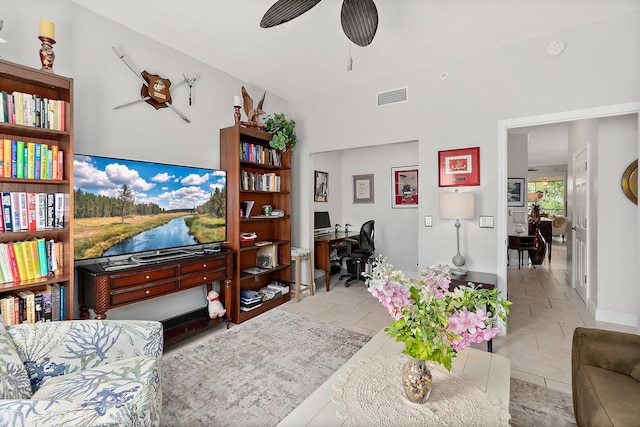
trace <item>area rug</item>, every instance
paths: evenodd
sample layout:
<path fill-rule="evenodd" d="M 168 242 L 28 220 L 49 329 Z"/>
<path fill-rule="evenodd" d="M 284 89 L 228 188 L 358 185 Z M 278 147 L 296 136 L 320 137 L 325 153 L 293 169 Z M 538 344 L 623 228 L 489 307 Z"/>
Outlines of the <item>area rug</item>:
<path fill-rule="evenodd" d="M 369 336 L 276 309 L 271 310 L 228 330 L 222 328 L 207 336 L 168 351 L 162 358 L 163 426 L 275 426 L 324 382 L 369 340 Z"/>
<path fill-rule="evenodd" d="M 563 392 L 551 389 L 517 379 L 511 377 L 510 388 L 510 400 L 509 411 L 511 415 L 510 425 L 514 427 L 555 427 L 576 426 L 571 395 Z"/>

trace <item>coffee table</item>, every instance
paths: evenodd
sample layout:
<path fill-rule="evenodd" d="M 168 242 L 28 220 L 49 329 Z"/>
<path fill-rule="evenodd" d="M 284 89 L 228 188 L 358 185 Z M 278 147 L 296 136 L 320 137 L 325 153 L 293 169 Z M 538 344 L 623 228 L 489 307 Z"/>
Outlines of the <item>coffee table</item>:
<path fill-rule="evenodd" d="M 349 421 L 338 417 L 338 411 L 342 408 L 339 404 L 333 401 L 332 397 L 336 392 L 334 385 L 340 382 L 342 377 L 348 373 L 349 367 L 359 363 L 360 359 L 369 359 L 378 356 L 390 356 L 400 354 L 404 346 L 381 330 L 362 348 L 324 383 L 317 389 L 285 418 L 278 425 L 282 427 L 316 426 L 320 427 L 349 425 Z M 510 360 L 503 356 L 472 348 L 466 348 L 454 358 L 452 372 L 462 374 L 481 389 L 500 399 L 500 406 L 507 411 L 509 407 L 510 377 Z"/>

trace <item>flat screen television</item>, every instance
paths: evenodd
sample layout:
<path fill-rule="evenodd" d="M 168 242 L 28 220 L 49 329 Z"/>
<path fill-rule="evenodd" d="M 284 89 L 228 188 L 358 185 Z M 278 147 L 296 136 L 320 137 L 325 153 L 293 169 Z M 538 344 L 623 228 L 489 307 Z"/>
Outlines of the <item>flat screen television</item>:
<path fill-rule="evenodd" d="M 317 235 L 329 233 L 331 230 L 331 223 L 329 213 L 328 211 L 315 211 L 314 214 L 314 235 Z"/>
<path fill-rule="evenodd" d="M 216 250 L 226 239 L 226 172 L 220 170 L 89 155 L 74 154 L 74 261 L 98 258 L 130 256 L 138 261 L 159 260 L 158 256 L 163 255 L 167 258 L 185 256 L 196 251 Z"/>

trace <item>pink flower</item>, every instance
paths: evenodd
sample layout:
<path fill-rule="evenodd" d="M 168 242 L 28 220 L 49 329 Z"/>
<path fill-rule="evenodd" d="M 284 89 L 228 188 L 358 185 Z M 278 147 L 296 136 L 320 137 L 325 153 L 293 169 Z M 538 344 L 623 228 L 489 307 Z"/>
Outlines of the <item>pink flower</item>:
<path fill-rule="evenodd" d="M 405 306 L 411 304 L 410 291 L 405 287 L 397 283 L 386 280 L 387 281 L 380 281 L 374 284 L 369 285 L 368 292 L 378 299 L 381 304 L 387 309 L 389 313 L 395 320 L 399 320 L 402 316 L 401 308 Z"/>

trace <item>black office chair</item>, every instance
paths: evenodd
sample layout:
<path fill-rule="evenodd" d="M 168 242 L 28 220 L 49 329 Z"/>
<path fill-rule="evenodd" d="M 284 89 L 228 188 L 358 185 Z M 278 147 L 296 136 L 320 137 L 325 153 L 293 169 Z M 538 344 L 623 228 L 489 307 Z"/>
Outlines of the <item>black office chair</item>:
<path fill-rule="evenodd" d="M 364 281 L 361 275 L 362 273 L 362 265 L 368 261 L 372 257 L 375 250 L 374 238 L 375 230 L 375 220 L 369 220 L 362 225 L 360 231 L 359 236 L 357 241 L 352 239 L 345 239 L 350 241 L 349 250 L 347 257 L 347 266 L 350 260 L 355 263 L 355 272 L 340 276 L 338 280 L 343 280 L 345 277 L 349 277 L 345 283 L 345 287 L 349 287 L 351 282 L 358 280 Z"/>

